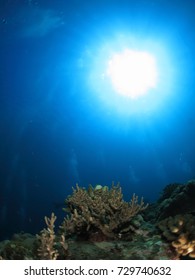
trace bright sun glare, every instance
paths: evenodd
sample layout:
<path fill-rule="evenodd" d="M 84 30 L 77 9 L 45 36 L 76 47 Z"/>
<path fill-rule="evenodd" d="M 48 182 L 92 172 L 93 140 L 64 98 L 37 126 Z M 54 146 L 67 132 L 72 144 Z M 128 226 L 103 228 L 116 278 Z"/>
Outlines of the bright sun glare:
<path fill-rule="evenodd" d="M 155 88 L 157 81 L 157 74 L 156 63 L 154 57 L 150 54 L 146 52 L 127 49 L 120 53 L 114 54 L 112 58 L 109 60 L 108 64 L 107 73 L 111 81 L 113 87 L 116 92 L 124 96 L 132 98 L 136 98 L 143 95 L 147 94 L 150 89 Z"/>

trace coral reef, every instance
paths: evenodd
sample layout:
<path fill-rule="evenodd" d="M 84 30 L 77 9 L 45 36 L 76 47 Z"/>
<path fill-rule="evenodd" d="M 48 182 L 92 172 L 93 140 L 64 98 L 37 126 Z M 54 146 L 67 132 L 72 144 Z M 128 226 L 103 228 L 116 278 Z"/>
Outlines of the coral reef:
<path fill-rule="evenodd" d="M 146 209 L 148 205 L 144 205 L 143 197 L 138 204 L 138 198 L 134 193 L 130 202 L 123 201 L 123 195 L 120 186 L 113 186 L 109 189 L 107 186 L 103 187 L 99 185 L 94 188 L 90 185 L 88 189 L 82 188 L 77 185 L 73 190 L 73 194 L 67 198 L 65 202 L 67 206 L 66 211 L 71 214 L 65 218 L 61 227 L 64 232 L 68 235 L 76 234 L 78 236 L 83 236 L 85 240 L 92 238 L 95 236 L 101 240 L 108 239 L 122 239 L 126 237 L 131 238 L 129 233 L 132 233 L 134 227 L 131 221 L 137 214 Z"/>
<path fill-rule="evenodd" d="M 179 256 L 188 256 L 192 258 L 195 258 L 195 218 L 193 215 L 189 214 L 184 214 L 186 215 L 177 215 L 173 217 L 169 217 L 159 222 L 158 226 L 162 232 L 164 237 L 169 241 L 171 242 L 171 244 L 175 249 Z"/>
<path fill-rule="evenodd" d="M 45 259 L 49 260 L 64 259 L 68 259 L 72 260 L 77 259 L 119 259 L 123 260 L 128 259 L 190 259 L 195 258 L 195 181 L 190 181 L 185 184 L 171 184 L 165 187 L 158 201 L 149 205 L 145 204 L 142 197 L 139 201 L 138 197 L 134 194 L 129 202 L 124 201 L 122 191 L 119 185 L 110 187 L 98 185 L 95 187 L 82 188 L 77 185 L 73 190 L 72 195 L 68 196 L 65 201 L 67 214 L 60 226 L 55 229 L 56 221 L 56 217 L 53 212 L 50 217 L 45 217 L 46 228 L 41 230 L 39 234 L 34 235 L 23 233 L 14 234 L 11 239 L 0 242 L 0 260 L 5 259 Z"/>
<path fill-rule="evenodd" d="M 190 180 L 192 181 L 189 181 L 185 184 L 173 184 L 166 186 L 163 192 L 163 193 L 159 199 L 155 210 L 157 217 L 158 221 L 166 218 L 170 216 L 174 216 L 178 214 L 186 214 L 195 212 L 195 180 Z"/>
<path fill-rule="evenodd" d="M 139 235 L 135 237 L 132 242 L 120 240 L 106 241 L 98 242 L 84 241 L 80 241 L 72 239 L 68 240 L 68 251 L 69 253 L 66 259 L 71 260 L 125 260 L 161 260 L 178 259 L 177 255 L 169 249 L 169 244 L 163 240 L 160 235 L 155 235 L 147 237 Z M 26 239 L 24 234 L 17 234 L 17 239 L 6 240 L 7 244 L 9 243 L 9 249 L 8 251 L 4 241 L 0 243 L 0 254 L 2 254 L 0 259 L 15 260 L 19 260 L 34 259 L 36 260 L 42 258 L 37 255 L 37 250 L 34 250 L 32 245 L 27 251 Z M 18 247 L 17 246 L 19 239 L 21 243 L 24 242 L 23 246 L 25 249 L 21 255 Z M 31 240 L 37 248 L 37 241 L 36 236 L 32 236 Z M 56 247 L 59 254 L 57 259 L 61 259 L 61 253 L 60 248 Z"/>
<path fill-rule="evenodd" d="M 17 260 L 34 259 L 36 250 L 35 247 L 35 236 L 32 235 L 27 233 L 22 233 L 18 234 L 14 234 L 11 240 L 5 240 L 0 243 L 0 259 L 13 260 Z"/>
<path fill-rule="evenodd" d="M 161 194 L 158 200 L 158 203 L 160 203 L 165 200 L 171 197 L 172 193 L 176 190 L 175 189 L 183 185 L 179 184 L 180 183 L 172 183 L 174 184 L 169 184 L 166 186 L 165 187 L 161 193 Z"/>

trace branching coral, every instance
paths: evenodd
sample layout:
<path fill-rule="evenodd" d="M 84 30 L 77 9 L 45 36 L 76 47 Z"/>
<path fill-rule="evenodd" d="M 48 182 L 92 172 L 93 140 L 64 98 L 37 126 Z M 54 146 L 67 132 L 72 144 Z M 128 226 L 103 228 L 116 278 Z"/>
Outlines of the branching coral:
<path fill-rule="evenodd" d="M 185 256 L 189 255 L 189 257 L 194 258 L 195 258 L 195 218 L 194 216 L 190 214 L 185 214 L 187 215 L 177 215 L 173 217 L 170 217 L 166 219 L 161 221 L 158 225 L 159 227 L 162 231 L 164 236 L 170 241 L 172 245 L 180 256 Z"/>
<path fill-rule="evenodd" d="M 45 222 L 47 226 L 47 229 L 43 229 L 40 234 L 41 235 L 37 235 L 38 240 L 40 240 L 41 244 L 39 248 L 38 249 L 38 254 L 41 259 L 45 259 L 52 260 L 57 259 L 58 253 L 56 249 L 55 248 L 56 243 L 55 240 L 55 234 L 54 229 L 55 225 L 54 225 L 57 218 L 54 214 L 53 212 L 51 215 L 51 218 L 49 218 L 45 216 Z"/>
<path fill-rule="evenodd" d="M 55 234 L 54 227 L 55 229 L 55 222 L 57 218 L 54 214 L 53 212 L 51 215 L 51 218 L 49 218 L 45 216 L 45 222 L 47 226 L 47 229 L 43 229 L 40 234 L 41 235 L 37 235 L 38 240 L 40 241 L 40 245 L 38 249 L 38 255 L 41 259 L 50 260 L 56 260 L 59 255 L 59 252 L 57 248 L 57 238 Z M 64 252 L 67 252 L 68 246 L 66 242 L 65 243 L 65 238 L 63 234 L 62 236 L 61 234 L 59 243 Z"/>
<path fill-rule="evenodd" d="M 68 234 L 76 233 L 77 235 L 81 235 L 84 233 L 87 237 L 91 233 L 97 232 L 100 233 L 106 237 L 114 239 L 119 238 L 122 232 L 127 232 L 130 227 L 131 219 L 135 216 L 140 212 L 146 209 L 147 205 L 144 204 L 143 198 L 142 197 L 139 205 L 138 201 L 138 197 L 134 194 L 133 195 L 131 201 L 127 202 L 123 200 L 123 196 L 120 186 L 113 186 L 109 189 L 107 186 L 103 187 L 99 186 L 94 188 L 90 185 L 88 189 L 82 188 L 77 185 L 76 188 L 73 188 L 73 194 L 67 198 L 65 202 L 67 206 L 67 210 L 71 215 L 66 217 L 62 225 L 62 229 Z"/>

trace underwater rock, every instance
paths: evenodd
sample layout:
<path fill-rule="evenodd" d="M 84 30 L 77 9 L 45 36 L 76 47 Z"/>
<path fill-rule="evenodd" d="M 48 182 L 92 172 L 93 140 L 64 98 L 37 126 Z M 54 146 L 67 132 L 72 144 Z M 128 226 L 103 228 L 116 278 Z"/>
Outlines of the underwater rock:
<path fill-rule="evenodd" d="M 11 240 L 7 240 L 0 242 L 0 257 L 1 259 L 12 260 L 17 260 L 34 259 L 35 240 L 36 240 L 35 236 L 32 235 L 28 233 L 17 233 L 19 234 L 14 234 Z"/>
<path fill-rule="evenodd" d="M 157 203 L 156 207 L 157 219 L 160 220 L 164 219 L 170 216 L 174 216 L 178 214 L 184 214 L 195 213 L 195 180 L 190 180 L 192 181 L 189 181 L 185 184 L 173 184 L 166 186 L 162 194 Z"/>

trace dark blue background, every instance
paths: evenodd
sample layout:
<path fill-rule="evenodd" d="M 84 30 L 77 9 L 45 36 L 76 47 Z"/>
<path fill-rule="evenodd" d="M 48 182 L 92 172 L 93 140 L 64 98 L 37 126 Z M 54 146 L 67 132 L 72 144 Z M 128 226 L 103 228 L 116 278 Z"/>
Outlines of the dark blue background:
<path fill-rule="evenodd" d="M 43 217 L 54 211 L 61 222 L 63 214 L 60 207 L 66 196 L 72 192 L 71 187 L 78 183 L 82 186 L 101 184 L 110 186 L 112 181 L 121 183 L 125 199 L 130 199 L 133 192 L 151 202 L 157 198 L 166 184 L 176 182 L 184 182 L 195 177 L 195 121 L 194 72 L 195 43 L 194 39 L 195 13 L 195 1 L 141 0 L 131 1 L 119 0 L 100 0 L 86 1 L 82 0 L 60 1 L 7 1 L 1 0 L 0 5 L 1 34 L 0 65 L 0 237 L 5 238 L 16 232 L 23 230 L 35 233 L 43 228 Z M 130 32 L 131 28 L 144 36 L 156 37 L 169 42 L 179 76 L 175 86 L 174 100 L 164 105 L 163 111 L 143 118 L 135 116 L 121 117 L 98 103 L 87 82 L 91 67 L 89 58 L 95 56 L 92 46 L 98 47 L 99 42 L 105 42 L 115 34 L 115 30 L 123 32 Z"/>

